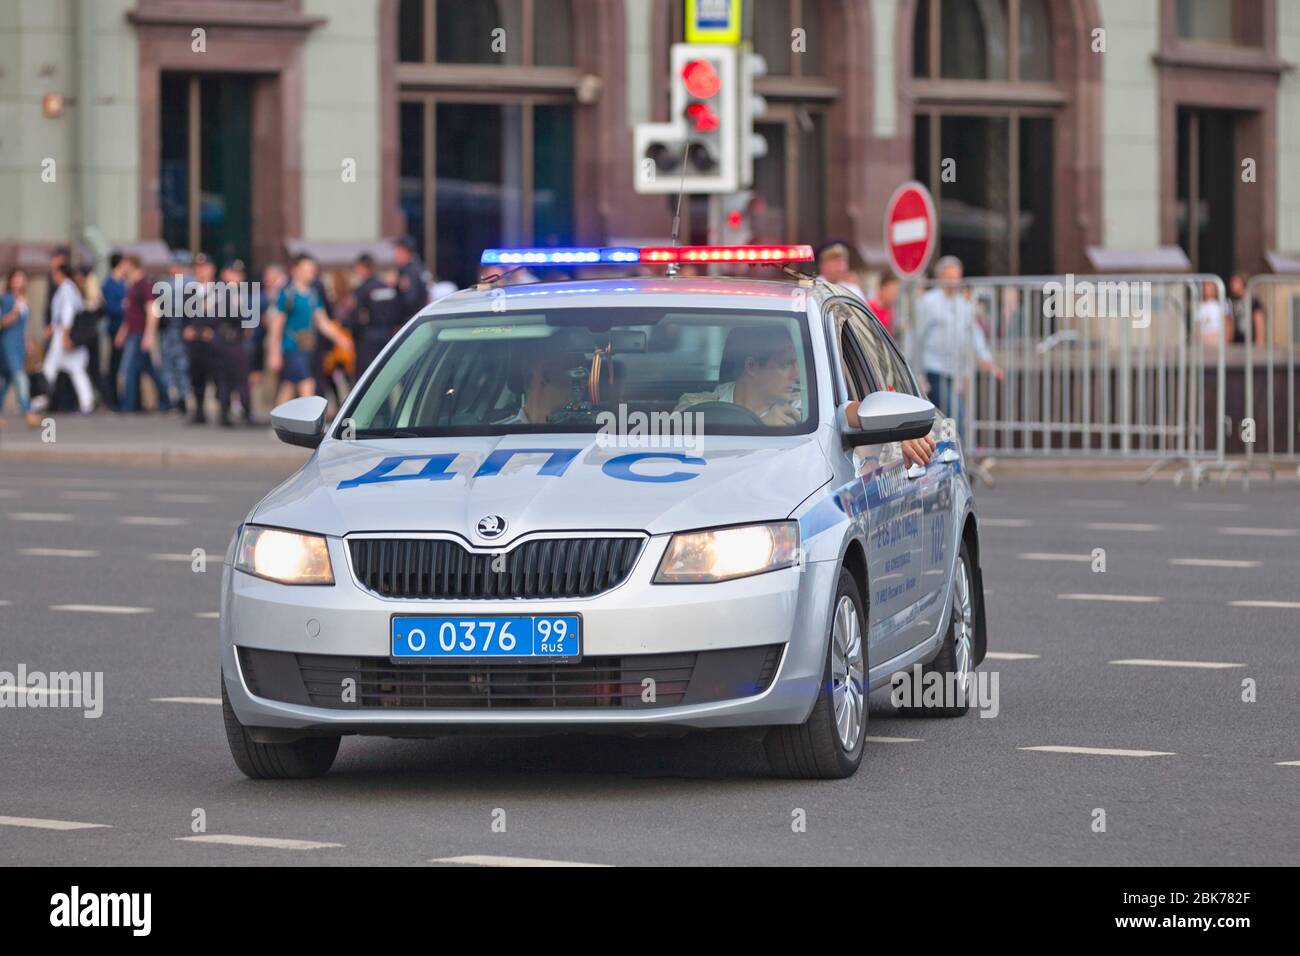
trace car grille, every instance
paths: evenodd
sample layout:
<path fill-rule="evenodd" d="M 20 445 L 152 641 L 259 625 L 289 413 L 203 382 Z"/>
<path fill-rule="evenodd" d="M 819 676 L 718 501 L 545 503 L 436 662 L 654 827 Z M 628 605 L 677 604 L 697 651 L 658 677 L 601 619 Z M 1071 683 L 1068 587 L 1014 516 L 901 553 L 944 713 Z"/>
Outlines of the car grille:
<path fill-rule="evenodd" d="M 610 537 L 554 538 L 528 540 L 507 552 L 490 553 L 472 552 L 457 542 L 445 539 L 355 538 L 349 540 L 355 577 L 364 587 L 384 597 L 422 599 L 480 600 L 518 598 L 577 598 L 597 595 L 625 581 L 644 546 L 645 537 Z"/>
<path fill-rule="evenodd" d="M 392 708 L 409 710 L 511 708 L 658 708 L 753 696 L 767 689 L 776 673 L 784 644 L 689 653 L 586 657 L 581 662 L 393 664 L 388 658 L 300 654 L 239 647 L 241 670 L 250 692 L 256 696 L 289 703 L 334 709 Z M 644 699 L 652 686 L 654 700 Z M 356 691 L 349 698 L 344 689 Z"/>

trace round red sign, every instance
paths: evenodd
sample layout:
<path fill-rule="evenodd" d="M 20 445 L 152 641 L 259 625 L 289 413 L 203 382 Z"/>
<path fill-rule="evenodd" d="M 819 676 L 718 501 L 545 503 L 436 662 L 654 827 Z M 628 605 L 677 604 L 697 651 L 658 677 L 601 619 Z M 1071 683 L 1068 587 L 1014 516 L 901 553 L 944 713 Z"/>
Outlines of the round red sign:
<path fill-rule="evenodd" d="M 893 269 L 900 278 L 912 278 L 924 272 L 933 253 L 936 237 L 936 214 L 929 190 L 921 183 L 913 181 L 903 184 L 895 191 L 886 208 L 884 222 L 884 239 Z"/>

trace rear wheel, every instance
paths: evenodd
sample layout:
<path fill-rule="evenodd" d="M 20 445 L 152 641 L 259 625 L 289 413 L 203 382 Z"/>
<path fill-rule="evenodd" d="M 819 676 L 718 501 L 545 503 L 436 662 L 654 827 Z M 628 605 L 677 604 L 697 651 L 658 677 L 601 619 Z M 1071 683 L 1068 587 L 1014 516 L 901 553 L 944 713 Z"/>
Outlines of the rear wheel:
<path fill-rule="evenodd" d="M 335 759 L 340 743 L 340 736 L 311 737 L 284 743 L 259 743 L 252 738 L 247 729 L 239 720 L 230 704 L 223 679 L 222 684 L 222 701 L 225 729 L 232 757 L 240 770 L 251 779 L 300 779 L 320 776 L 328 771 Z"/>
<path fill-rule="evenodd" d="M 835 600 L 822 683 L 812 711 L 804 724 L 776 726 L 770 729 L 764 739 L 767 758 L 774 773 L 781 777 L 834 779 L 852 776 L 862 761 L 867 718 L 866 641 L 865 616 L 856 582 L 847 570 L 841 569 Z"/>
<path fill-rule="evenodd" d="M 959 555 L 954 582 L 954 593 L 948 633 L 938 655 L 921 669 L 922 687 L 928 674 L 938 673 L 944 691 L 942 706 L 899 706 L 898 711 L 902 716 L 917 717 L 963 717 L 969 709 L 970 691 L 974 680 L 975 640 L 975 595 L 973 583 L 972 565 L 967 548 L 963 541 Z"/>

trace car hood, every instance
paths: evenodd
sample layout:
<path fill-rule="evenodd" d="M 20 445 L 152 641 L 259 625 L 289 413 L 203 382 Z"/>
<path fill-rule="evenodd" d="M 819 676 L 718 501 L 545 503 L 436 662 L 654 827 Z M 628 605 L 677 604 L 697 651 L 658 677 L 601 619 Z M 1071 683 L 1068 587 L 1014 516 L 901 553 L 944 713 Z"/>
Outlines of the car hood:
<path fill-rule="evenodd" d="M 655 534 L 697 527 L 786 518 L 806 496 L 831 478 L 831 469 L 815 435 L 783 437 L 707 436 L 701 449 L 604 447 L 593 434 L 354 441 L 327 440 L 303 468 L 260 503 L 249 518 L 258 523 L 333 535 L 381 531 L 452 532 L 480 545 L 489 543 L 476 529 L 486 515 L 504 518 L 505 532 L 489 541 L 501 545 L 530 532 L 573 530 L 638 530 Z"/>

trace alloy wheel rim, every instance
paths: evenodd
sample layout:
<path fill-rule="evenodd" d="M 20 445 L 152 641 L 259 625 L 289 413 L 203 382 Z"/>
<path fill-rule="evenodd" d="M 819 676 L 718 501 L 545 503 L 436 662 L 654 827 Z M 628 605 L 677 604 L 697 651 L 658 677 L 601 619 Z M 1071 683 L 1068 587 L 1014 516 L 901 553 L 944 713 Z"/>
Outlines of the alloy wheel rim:
<path fill-rule="evenodd" d="M 971 676 L 973 655 L 973 598 L 967 561 L 963 558 L 958 563 L 955 599 L 953 603 L 953 625 L 955 668 L 958 687 L 965 691 Z"/>
<path fill-rule="evenodd" d="M 837 732 L 844 751 L 851 752 L 857 745 L 864 724 L 865 706 L 865 680 L 861 625 L 856 607 L 848 595 L 840 596 L 834 615 L 832 634 L 832 701 Z"/>

